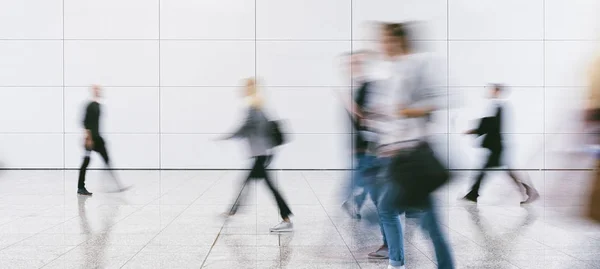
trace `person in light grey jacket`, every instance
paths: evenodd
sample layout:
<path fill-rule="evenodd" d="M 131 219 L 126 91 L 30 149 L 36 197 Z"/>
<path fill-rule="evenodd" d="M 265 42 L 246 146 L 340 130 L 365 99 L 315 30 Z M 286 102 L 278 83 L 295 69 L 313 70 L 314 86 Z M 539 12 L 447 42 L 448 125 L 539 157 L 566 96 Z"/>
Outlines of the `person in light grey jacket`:
<path fill-rule="evenodd" d="M 407 24 L 388 24 L 382 33 L 381 43 L 385 58 L 379 65 L 381 69 L 375 74 L 372 95 L 364 111 L 366 125 L 377 134 L 376 147 L 377 163 L 380 168 L 378 180 L 371 189 L 371 197 L 377 197 L 376 206 L 389 258 L 388 269 L 405 269 L 404 238 L 400 215 L 410 210 L 417 210 L 423 230 L 428 233 L 433 244 L 439 269 L 454 269 L 454 263 L 450 247 L 445 238 L 434 201 L 429 193 L 412 204 L 404 203 L 409 196 L 406 182 L 417 182 L 423 178 L 414 167 L 432 167 L 430 160 L 435 160 L 428 141 L 427 123 L 431 121 L 431 115 L 434 111 L 442 109 L 444 95 L 436 81 L 434 74 L 430 73 L 433 64 L 429 55 L 415 52 Z M 386 249 L 382 247 L 378 252 Z"/>
<path fill-rule="evenodd" d="M 247 184 L 253 179 L 258 179 L 263 178 L 274 197 L 277 203 L 283 222 L 270 229 L 273 232 L 287 232 L 292 231 L 293 225 L 289 218 L 292 214 L 291 210 L 277 189 L 276 189 L 266 171 L 266 167 L 272 158 L 271 151 L 274 145 L 270 123 L 263 111 L 262 105 L 262 101 L 257 90 L 256 81 L 252 78 L 246 80 L 245 91 L 245 96 L 248 100 L 249 106 L 246 118 L 240 128 L 226 139 L 231 139 L 236 138 L 241 139 L 245 139 L 249 146 L 251 155 L 254 159 L 254 163 L 248 176 L 244 182 L 237 198 L 228 214 L 233 215 L 236 213 L 239 206 L 244 197 L 244 190 Z"/>

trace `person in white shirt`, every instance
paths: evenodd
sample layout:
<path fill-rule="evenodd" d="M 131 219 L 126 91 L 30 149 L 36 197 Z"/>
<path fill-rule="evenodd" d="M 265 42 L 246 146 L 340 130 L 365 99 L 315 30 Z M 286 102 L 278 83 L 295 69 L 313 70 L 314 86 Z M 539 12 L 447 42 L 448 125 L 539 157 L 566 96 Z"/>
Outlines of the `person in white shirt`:
<path fill-rule="evenodd" d="M 389 269 L 404 268 L 403 234 L 399 216 L 408 208 L 400 208 L 397 202 L 402 191 L 398 183 L 393 180 L 390 167 L 393 157 L 408 155 L 422 144 L 425 135 L 424 130 L 425 123 L 432 112 L 440 107 L 440 95 L 431 79 L 431 75 L 426 72 L 429 67 L 428 55 L 414 53 L 411 49 L 407 30 L 404 24 L 389 24 L 382 40 L 383 50 L 387 59 L 382 65 L 380 71 L 375 74 L 375 81 L 371 98 L 365 109 L 365 120 L 370 129 L 377 133 L 378 140 L 376 153 L 381 170 L 381 176 L 378 180 L 376 191 L 378 197 L 376 205 L 389 253 Z M 432 201 L 428 196 L 422 208 L 424 212 L 421 217 L 423 227 L 429 234 L 433 242 L 438 263 L 438 268 L 450 269 L 454 268 L 452 256 L 440 228 Z"/>

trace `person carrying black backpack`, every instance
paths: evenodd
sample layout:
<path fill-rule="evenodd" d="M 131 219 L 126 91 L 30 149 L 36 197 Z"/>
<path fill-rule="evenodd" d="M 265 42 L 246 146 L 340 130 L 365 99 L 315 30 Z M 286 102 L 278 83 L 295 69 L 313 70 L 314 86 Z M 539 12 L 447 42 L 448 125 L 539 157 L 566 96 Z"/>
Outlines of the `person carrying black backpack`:
<path fill-rule="evenodd" d="M 282 133 L 278 121 L 273 121 L 268 119 L 263 110 L 262 102 L 257 89 L 255 79 L 251 78 L 246 80 L 244 94 L 248 101 L 249 105 L 246 118 L 244 122 L 239 129 L 225 139 L 241 138 L 246 140 L 249 146 L 254 162 L 250 172 L 243 184 L 240 192 L 228 214 L 233 216 L 236 212 L 244 197 L 243 193 L 246 186 L 252 179 L 264 179 L 268 187 L 272 193 L 277 203 L 283 221 L 269 230 L 272 232 L 289 232 L 293 230 L 293 225 L 289 218 L 292 214 L 288 205 L 274 185 L 267 173 L 266 168 L 272 158 L 271 152 L 274 147 L 281 145 L 285 142 L 285 138 Z"/>

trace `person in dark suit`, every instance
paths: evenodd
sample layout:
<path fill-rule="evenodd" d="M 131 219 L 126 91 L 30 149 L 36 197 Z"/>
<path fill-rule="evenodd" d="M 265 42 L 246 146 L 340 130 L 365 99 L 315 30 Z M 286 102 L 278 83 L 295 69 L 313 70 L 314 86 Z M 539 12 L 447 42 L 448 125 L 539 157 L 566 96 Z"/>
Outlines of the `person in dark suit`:
<path fill-rule="evenodd" d="M 123 188 L 112 171 L 109 156 L 107 152 L 105 142 L 100 133 L 100 124 L 101 106 L 99 102 L 102 96 L 102 89 L 97 85 L 92 85 L 92 91 L 93 97 L 87 106 L 83 123 L 85 130 L 85 145 L 84 145 L 86 153 L 83 162 L 79 171 L 78 185 L 78 189 L 77 193 L 81 195 L 93 195 L 85 187 L 85 178 L 88 166 L 90 162 L 90 153 L 94 151 L 100 154 L 111 174 L 118 188 L 119 192 L 125 191 L 128 188 Z"/>
<path fill-rule="evenodd" d="M 485 117 L 480 120 L 478 128 L 473 130 L 468 131 L 465 133 L 480 136 L 484 136 L 482 143 L 482 147 L 490 151 L 487 160 L 477 178 L 469 193 L 463 199 L 477 203 L 480 187 L 488 169 L 505 166 L 507 165 L 503 162 L 504 147 L 502 131 L 503 124 L 503 107 L 499 102 L 495 102 L 495 108 L 493 116 Z M 507 168 L 508 175 L 512 178 L 519 188 L 523 187 L 528 197 L 523 203 L 529 203 L 539 198 L 538 192 L 529 184 L 525 183 L 517 177 L 515 173 Z M 498 99 L 503 91 L 503 86 L 498 84 L 491 84 L 491 99 Z"/>

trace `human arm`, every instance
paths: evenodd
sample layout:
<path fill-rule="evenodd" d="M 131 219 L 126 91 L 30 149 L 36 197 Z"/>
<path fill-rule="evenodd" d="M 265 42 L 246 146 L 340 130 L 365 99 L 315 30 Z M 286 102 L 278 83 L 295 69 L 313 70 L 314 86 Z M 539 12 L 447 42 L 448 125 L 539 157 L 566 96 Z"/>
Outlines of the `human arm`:
<path fill-rule="evenodd" d="M 443 82 L 438 75 L 440 72 L 436 68 L 435 62 L 431 60 L 428 56 L 420 55 L 414 58 L 412 73 L 407 75 L 413 77 L 410 82 L 414 85 L 410 88 L 414 91 L 410 94 L 411 102 L 408 106 L 403 106 L 399 108 L 399 112 L 400 116 L 411 118 L 416 118 L 429 116 L 433 112 L 447 107 L 447 92 L 444 91 Z"/>
<path fill-rule="evenodd" d="M 254 115 L 255 113 L 251 107 L 248 111 L 246 116 L 242 122 L 242 123 L 238 128 L 238 129 L 231 134 L 222 138 L 222 140 L 232 139 L 237 138 L 242 138 L 246 136 L 251 130 L 254 126 L 253 121 L 254 123 Z"/>

